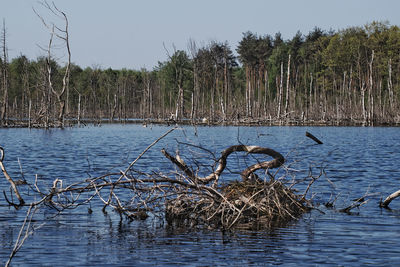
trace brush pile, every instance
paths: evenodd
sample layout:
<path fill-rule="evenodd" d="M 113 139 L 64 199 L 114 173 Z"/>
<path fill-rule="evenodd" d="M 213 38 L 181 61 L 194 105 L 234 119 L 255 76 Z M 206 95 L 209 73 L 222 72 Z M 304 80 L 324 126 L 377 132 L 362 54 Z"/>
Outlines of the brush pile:
<path fill-rule="evenodd" d="M 288 222 L 297 218 L 307 211 L 308 209 L 303 200 L 295 194 L 287 187 L 279 181 L 274 180 L 265 183 L 260 181 L 238 181 L 219 188 L 213 194 L 209 195 L 209 191 L 203 192 L 200 190 L 191 194 L 180 195 L 176 198 L 168 201 L 166 207 L 166 218 L 169 224 L 197 226 L 195 225 L 206 225 L 210 228 L 215 228 L 228 229 L 232 228 L 255 229 L 262 229 L 285 225 Z"/>
<path fill-rule="evenodd" d="M 306 201 L 302 195 L 298 195 L 281 181 L 270 176 L 268 181 L 261 180 L 254 172 L 259 169 L 270 169 L 280 167 L 284 162 L 283 156 L 272 149 L 255 146 L 238 145 L 230 147 L 223 151 L 219 161 L 219 165 L 213 173 L 204 178 L 196 177 L 187 165 L 180 158 L 174 157 L 163 150 L 164 155 L 180 168 L 184 175 L 184 179 L 192 186 L 186 190 L 178 190 L 182 193 L 177 194 L 166 202 L 166 218 L 169 224 L 181 226 L 207 226 L 211 228 L 229 229 L 233 228 L 260 229 L 284 225 L 290 221 L 296 219 L 308 210 Z M 241 173 L 242 180 L 219 186 L 217 185 L 218 179 L 226 166 L 228 156 L 233 152 L 240 151 L 249 153 L 266 154 L 275 158 L 270 161 L 260 162 L 249 167 Z"/>

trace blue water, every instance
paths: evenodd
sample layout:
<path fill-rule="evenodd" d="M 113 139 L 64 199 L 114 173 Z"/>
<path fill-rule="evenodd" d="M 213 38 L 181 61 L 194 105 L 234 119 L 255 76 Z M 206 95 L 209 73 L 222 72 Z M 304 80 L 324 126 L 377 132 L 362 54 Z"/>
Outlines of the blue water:
<path fill-rule="evenodd" d="M 256 265 L 311 265 L 358 266 L 362 265 L 387 266 L 400 264 L 400 199 L 390 203 L 391 210 L 379 208 L 379 200 L 400 188 L 400 128 L 382 127 L 371 128 L 353 127 L 194 127 L 186 126 L 176 130 L 160 141 L 141 158 L 134 168 L 146 172 L 159 172 L 168 173 L 176 169 L 160 153 L 162 147 L 173 153 L 178 149 L 187 162 L 201 166 L 200 172 L 207 174 L 213 161 L 208 152 L 183 143 L 200 145 L 217 155 L 228 146 L 236 144 L 258 145 L 272 148 L 285 155 L 287 171 L 280 171 L 277 176 L 285 176 L 289 179 L 301 179 L 308 176 L 310 167 L 313 175 L 317 177 L 322 167 L 325 172 L 314 184 L 308 195 L 318 208 L 305 215 L 287 226 L 269 231 L 237 231 L 229 233 L 209 230 L 174 229 L 157 220 L 135 221 L 120 220 L 120 216 L 108 208 L 106 215 L 101 212 L 102 203 L 95 199 L 90 206 L 94 213 L 88 213 L 88 205 L 64 212 L 53 218 L 54 210 L 44 207 L 35 214 L 35 225 L 46 223 L 29 237 L 12 261 L 12 266 L 141 266 L 184 265 L 201 266 L 228 265 L 233 266 Z M 0 129 L 0 145 L 6 150 L 4 164 L 13 179 L 20 179 L 22 175 L 31 182 L 38 176 L 40 186 L 48 187 L 55 178 L 63 179 L 63 185 L 114 171 L 124 170 L 147 146 L 170 128 L 165 126 L 150 126 L 145 128 L 140 125 L 123 125 L 45 130 L 39 129 Z M 0 264 L 4 265 L 11 252 L 21 224 L 27 211 L 26 207 L 17 211 L 13 208 L 8 208 L 2 194 L 0 200 Z M 223 181 L 239 179 L 238 171 L 264 157 L 258 156 L 253 159 L 239 155 L 231 155 Z M 369 202 L 348 214 L 337 211 L 367 193 Z M 324 145 L 316 145 L 304 135 L 307 130 L 323 141 Z M 8 182 L 1 176 L 0 189 L 10 195 Z M 322 205 L 337 196 L 335 207 L 331 209 Z M 304 185 L 298 185 L 297 190 L 304 191 Z"/>

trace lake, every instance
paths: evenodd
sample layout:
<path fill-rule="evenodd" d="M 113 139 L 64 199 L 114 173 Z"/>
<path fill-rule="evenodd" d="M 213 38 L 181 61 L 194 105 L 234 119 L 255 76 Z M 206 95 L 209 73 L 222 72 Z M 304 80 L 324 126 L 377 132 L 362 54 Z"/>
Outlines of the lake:
<path fill-rule="evenodd" d="M 159 151 L 164 148 L 173 153 L 178 148 L 181 155 L 210 166 L 213 162 L 204 150 L 200 152 L 182 143 L 197 144 L 218 155 L 223 149 L 236 144 L 257 145 L 275 149 L 287 158 L 286 166 L 295 179 L 308 177 L 310 166 L 315 176 L 323 166 L 325 173 L 313 185 L 310 193 L 317 208 L 287 226 L 267 231 L 241 231 L 223 232 L 216 230 L 177 229 L 153 220 L 137 221 L 120 220 L 119 215 L 109 209 L 105 215 L 101 210 L 102 204 L 97 198 L 91 204 L 67 211 L 53 218 L 54 210 L 43 207 L 35 216 L 35 224 L 46 223 L 29 237 L 12 261 L 12 266 L 164 266 L 187 265 L 191 266 L 300 265 L 321 265 L 358 266 L 362 265 L 387 266 L 400 264 L 400 198 L 390 204 L 391 210 L 379 208 L 379 201 L 400 188 L 400 128 L 390 127 L 218 127 L 203 127 L 182 126 L 161 140 L 145 154 L 135 165 L 135 169 L 147 172 L 170 172 L 176 169 Z M 5 150 L 5 165 L 12 178 L 20 179 L 22 175 L 29 181 L 34 181 L 36 174 L 42 183 L 50 185 L 55 178 L 63 179 L 64 185 L 91 177 L 125 169 L 145 148 L 171 127 L 151 125 L 145 128 L 137 124 L 108 124 L 97 127 L 93 126 L 62 129 L 0 129 L 0 144 Z M 17 211 L 9 207 L 1 194 L 0 203 L 0 264 L 5 265 L 26 214 L 27 207 Z M 252 162 L 237 155 L 228 161 L 229 171 L 222 177 L 227 181 L 240 178 L 236 173 Z M 347 213 L 337 211 L 367 193 L 369 202 Z M 323 141 L 324 145 L 318 145 L 304 136 L 307 130 Z M 2 177 L 0 181 L 0 189 L 10 196 L 9 183 Z M 333 208 L 328 208 L 323 205 L 336 197 Z"/>

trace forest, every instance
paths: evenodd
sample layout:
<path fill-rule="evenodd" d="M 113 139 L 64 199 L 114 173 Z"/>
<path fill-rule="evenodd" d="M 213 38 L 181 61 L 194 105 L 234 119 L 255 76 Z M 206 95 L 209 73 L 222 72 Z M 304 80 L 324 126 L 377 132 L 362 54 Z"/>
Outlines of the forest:
<path fill-rule="evenodd" d="M 400 28 L 387 22 L 372 22 L 363 26 L 350 27 L 336 31 L 326 31 L 316 27 L 306 35 L 299 32 L 289 40 L 283 40 L 281 33 L 260 35 L 252 32 L 245 32 L 236 47 L 231 47 L 229 43 L 216 41 L 200 46 L 190 39 L 186 49 L 166 48 L 167 60 L 159 63 L 152 70 L 118 69 L 90 67 L 83 68 L 71 62 L 68 33 L 68 21 L 65 15 L 65 28 L 60 27 L 52 28 L 52 34 L 47 47 L 43 48 L 43 56 L 32 61 L 22 54 L 16 58 L 8 59 L 7 34 L 4 26 L 1 34 L 0 121 L 2 126 L 25 125 L 32 127 L 50 127 L 86 121 L 128 121 L 134 119 L 161 121 L 224 123 L 353 125 L 394 125 L 400 122 L 399 104 L 400 96 Z M 53 54 L 52 46 L 56 38 L 62 41 L 68 58 L 67 63 L 60 63 Z"/>

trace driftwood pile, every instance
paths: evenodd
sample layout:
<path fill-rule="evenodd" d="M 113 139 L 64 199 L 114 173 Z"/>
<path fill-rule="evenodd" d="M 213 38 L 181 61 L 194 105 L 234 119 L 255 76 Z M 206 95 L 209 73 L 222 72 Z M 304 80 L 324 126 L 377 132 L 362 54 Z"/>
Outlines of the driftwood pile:
<path fill-rule="evenodd" d="M 302 195 L 297 195 L 287 186 L 270 174 L 267 180 L 258 178 L 254 171 L 261 169 L 268 170 L 279 167 L 286 161 L 281 154 L 271 149 L 257 146 L 236 145 L 230 147 L 223 151 L 218 161 L 218 165 L 214 172 L 205 177 L 197 177 L 179 156 L 175 157 L 163 150 L 164 155 L 180 169 L 184 175 L 186 181 L 196 186 L 182 194 L 178 194 L 166 202 L 166 219 L 170 224 L 181 225 L 206 225 L 211 228 L 220 228 L 224 229 L 237 228 L 255 229 L 266 228 L 284 224 L 298 217 L 308 210 L 306 201 Z M 273 157 L 273 160 L 260 162 L 248 167 L 241 172 L 241 181 L 236 181 L 223 185 L 218 185 L 219 179 L 227 164 L 227 157 L 234 152 L 245 152 L 249 154 L 265 154 Z"/>
<path fill-rule="evenodd" d="M 232 228 L 259 229 L 271 228 L 275 226 L 281 226 L 292 220 L 297 218 L 308 210 L 301 198 L 295 194 L 279 181 L 273 180 L 266 182 L 261 181 L 237 181 L 216 189 L 215 193 L 209 194 L 205 194 L 205 192 L 195 192 L 192 194 L 181 195 L 167 202 L 166 209 L 166 219 L 169 224 L 180 226 L 187 226 L 206 225 L 213 229 L 217 228 L 228 229 Z"/>

